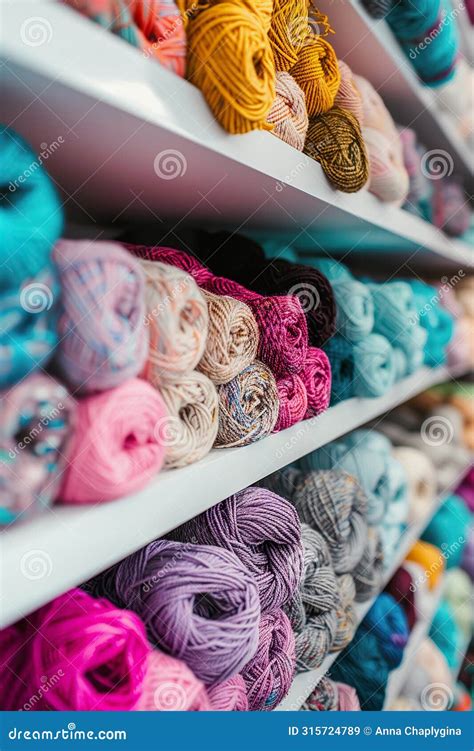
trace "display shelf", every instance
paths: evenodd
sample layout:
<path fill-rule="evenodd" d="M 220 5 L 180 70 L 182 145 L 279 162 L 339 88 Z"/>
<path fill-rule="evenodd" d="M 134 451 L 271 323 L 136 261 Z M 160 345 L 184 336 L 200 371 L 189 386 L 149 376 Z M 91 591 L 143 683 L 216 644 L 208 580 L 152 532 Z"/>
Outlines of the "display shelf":
<path fill-rule="evenodd" d="M 387 685 L 384 706 L 384 710 L 389 710 L 395 700 L 399 697 L 408 676 L 409 671 L 413 668 L 415 655 L 424 639 L 426 638 L 429 632 L 433 618 L 439 605 L 443 592 L 443 578 L 442 578 L 434 591 L 425 594 L 421 608 L 417 608 L 420 613 L 420 617 L 414 626 L 404 652 L 402 661 L 398 668 L 390 673 Z"/>
<path fill-rule="evenodd" d="M 2 7 L 5 33 L 2 42 L 2 108 L 4 121 L 24 135 L 38 149 L 47 150 L 45 165 L 58 184 L 70 219 L 103 224 L 121 224 L 131 219 L 156 223 L 155 243 L 171 243 L 185 224 L 205 222 L 208 227 L 230 227 L 237 231 L 275 230 L 311 249 L 317 245 L 318 232 L 326 228 L 351 226 L 355 220 L 367 241 L 375 227 L 378 239 L 398 237 L 404 240 L 401 254 L 407 258 L 429 258 L 430 267 L 455 268 L 473 266 L 473 254 L 467 244 L 447 236 L 427 222 L 396 207 L 383 204 L 366 190 L 350 195 L 332 189 L 317 163 L 265 131 L 256 131 L 243 135 L 229 135 L 214 120 L 200 91 L 127 44 L 69 8 L 44 0 L 27 0 Z M 431 124 L 427 132 L 440 132 L 433 116 L 425 113 Z M 456 156 L 456 172 L 464 173 L 463 160 Z M 396 253 L 387 263 L 399 264 Z M 37 37 L 30 38 L 35 21 Z M 443 148 L 448 141 L 434 139 Z"/>
<path fill-rule="evenodd" d="M 32 520 L 19 521 L 0 534 L 1 575 L 0 628 L 10 624 L 68 589 L 77 585 L 225 498 L 306 454 L 386 412 L 420 392 L 453 376 L 461 375 L 462 369 L 451 370 L 443 367 L 432 370 L 424 368 L 396 385 L 388 394 L 376 399 L 355 398 L 340 403 L 318 416 L 245 447 L 213 451 L 201 461 L 181 469 L 163 472 L 143 490 L 130 496 L 107 503 L 80 507 L 54 506 Z"/>
<path fill-rule="evenodd" d="M 402 564 L 413 545 L 420 537 L 430 520 L 447 497 L 452 493 L 459 483 L 461 472 L 443 493 L 439 494 L 427 514 L 415 524 L 407 528 L 402 534 L 396 549 L 396 554 L 389 567 L 382 577 L 380 591 L 382 591 L 395 572 Z M 276 709 L 280 711 L 294 711 L 299 709 L 324 675 L 328 672 L 340 653 L 328 655 L 319 668 L 296 675 L 289 693 Z M 355 605 L 357 625 L 361 622 L 379 594 L 366 602 Z"/>

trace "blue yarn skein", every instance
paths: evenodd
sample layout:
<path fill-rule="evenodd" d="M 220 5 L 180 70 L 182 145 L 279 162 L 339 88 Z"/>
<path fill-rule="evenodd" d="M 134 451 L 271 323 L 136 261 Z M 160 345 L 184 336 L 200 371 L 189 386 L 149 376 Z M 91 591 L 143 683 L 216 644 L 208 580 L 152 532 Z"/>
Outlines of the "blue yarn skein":
<path fill-rule="evenodd" d="M 407 618 L 402 608 L 390 594 L 382 593 L 377 599 L 358 628 L 353 640 L 337 659 L 330 671 L 330 678 L 348 684 L 356 689 L 363 710 L 381 710 L 384 702 L 387 683 L 390 672 L 400 665 L 409 634 Z"/>
<path fill-rule="evenodd" d="M 427 331 L 427 339 L 424 349 L 424 363 L 430 367 L 436 367 L 445 363 L 447 356 L 447 346 L 454 333 L 454 318 L 446 309 L 441 306 L 436 288 L 418 280 L 410 280 L 409 284 L 413 292 L 417 309 L 419 324 Z"/>
<path fill-rule="evenodd" d="M 374 325 L 374 307 L 371 293 L 367 286 L 355 279 L 344 265 L 328 259 L 313 259 L 312 264 L 328 278 L 334 293 L 336 304 L 336 327 L 338 332 L 348 340 L 354 342 L 360 341 L 372 332 Z"/>
<path fill-rule="evenodd" d="M 375 334 L 371 334 L 364 339 L 354 344 L 339 335 L 333 336 L 324 347 L 331 364 L 332 376 L 331 404 L 356 396 L 361 397 L 376 397 L 385 394 L 393 385 L 395 378 L 395 371 L 392 347 L 385 337 Z"/>
<path fill-rule="evenodd" d="M 433 618 L 429 632 L 429 636 L 446 658 L 449 667 L 453 668 L 457 665 L 458 654 L 461 644 L 461 633 L 452 608 L 450 604 L 444 599 L 440 604 Z"/>
<path fill-rule="evenodd" d="M 449 0 L 419 0 L 415 3 L 410 0 L 398 0 L 386 17 L 387 21 L 398 40 L 405 54 L 411 62 L 419 77 L 424 83 L 432 87 L 440 86 L 448 81 L 454 76 L 457 56 L 459 51 L 459 35 L 456 18 Z"/>
<path fill-rule="evenodd" d="M 41 165 L 40 159 L 20 136 L 7 127 L 0 135 L 0 179 L 3 194 L 0 206 L 0 292 L 17 289 L 22 281 L 27 278 L 31 279 L 44 270 L 51 267 L 51 251 L 63 228 L 63 213 L 53 183 Z"/>
<path fill-rule="evenodd" d="M 468 539 L 471 520 L 471 514 L 462 498 L 454 494 L 448 497 L 431 520 L 421 536 L 421 539 L 438 547 L 443 553 L 447 570 L 461 565 L 464 548 Z"/>

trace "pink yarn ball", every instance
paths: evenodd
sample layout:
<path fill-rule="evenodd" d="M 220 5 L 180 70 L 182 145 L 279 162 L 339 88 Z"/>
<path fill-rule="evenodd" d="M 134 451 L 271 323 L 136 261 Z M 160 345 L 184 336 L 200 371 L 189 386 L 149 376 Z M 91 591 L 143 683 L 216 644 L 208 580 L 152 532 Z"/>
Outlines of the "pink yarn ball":
<path fill-rule="evenodd" d="M 338 688 L 339 704 L 339 711 L 361 711 L 360 703 L 355 689 L 347 684 L 336 682 L 337 690 Z"/>
<path fill-rule="evenodd" d="M 325 352 L 317 347 L 308 347 L 307 355 L 305 364 L 299 376 L 304 383 L 308 398 L 308 403 L 307 410 L 305 414 L 305 419 L 318 415 L 327 409 L 330 402 L 332 379 L 330 362 Z"/>
<path fill-rule="evenodd" d="M 138 379 L 131 379 L 112 390 L 87 397 L 79 402 L 76 418 L 76 427 L 71 450 L 70 461 L 59 496 L 61 501 L 67 503 L 89 503 L 109 500 L 129 494 L 142 488 L 162 467 L 165 456 L 165 446 L 159 441 L 160 427 L 169 419 L 160 393 L 145 381 Z"/>
<path fill-rule="evenodd" d="M 236 674 L 225 681 L 214 685 L 208 689 L 208 693 L 211 704 L 211 708 L 215 711 L 248 711 L 249 708 L 246 690 L 245 682 L 240 674 Z"/>
<path fill-rule="evenodd" d="M 383 132 L 370 127 L 364 126 L 361 131 L 369 156 L 369 190 L 382 201 L 401 205 L 406 199 L 409 189 L 409 176 L 399 155 L 397 146 L 391 138 Z"/>
<path fill-rule="evenodd" d="M 338 64 L 341 75 L 340 87 L 335 99 L 334 105 L 352 113 L 357 119 L 360 125 L 363 125 L 363 108 L 361 95 L 358 88 L 352 71 L 348 64 L 339 59 Z"/>
<path fill-rule="evenodd" d="M 213 709 L 203 683 L 197 678 L 185 663 L 158 650 L 153 650 L 148 657 L 147 668 L 142 690 L 142 694 L 137 709 L 144 711 L 204 711 Z"/>
<path fill-rule="evenodd" d="M 289 375 L 278 380 L 277 385 L 279 404 L 278 418 L 275 426 L 272 432 L 278 432 L 285 429 L 302 420 L 307 412 L 308 399 L 305 386 L 301 378 L 297 375 Z"/>
<path fill-rule="evenodd" d="M 259 632 L 259 642 L 256 654 L 243 668 L 242 674 L 247 690 L 247 694 L 250 711 L 269 711 L 274 709 L 287 694 L 292 682 L 296 663 L 294 634 L 289 619 L 281 609 L 276 609 L 262 615 Z"/>

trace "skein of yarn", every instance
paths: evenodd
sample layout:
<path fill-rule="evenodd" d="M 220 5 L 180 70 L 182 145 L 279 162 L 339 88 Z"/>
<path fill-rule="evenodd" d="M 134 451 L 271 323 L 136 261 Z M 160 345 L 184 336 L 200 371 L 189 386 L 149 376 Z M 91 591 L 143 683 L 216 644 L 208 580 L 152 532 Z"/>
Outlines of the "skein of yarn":
<path fill-rule="evenodd" d="M 322 676 L 317 685 L 302 706 L 300 710 L 307 711 L 337 711 L 339 708 L 339 697 L 338 684 L 331 680 L 326 676 Z"/>
<path fill-rule="evenodd" d="M 274 0 L 270 27 L 268 33 L 278 78 L 278 71 L 288 71 L 296 62 L 300 51 L 306 39 L 308 28 L 308 9 L 307 0 Z"/>
<path fill-rule="evenodd" d="M 418 703 L 418 709 L 425 710 L 446 710 L 450 707 L 449 694 L 452 684 L 452 674 L 444 656 L 430 638 L 425 638 L 419 645 L 413 656 L 413 662 L 412 669 L 408 671 L 402 691 L 402 695 L 412 702 Z M 441 693 L 437 691 L 426 692 L 426 687 L 432 684 L 445 687 Z"/>
<path fill-rule="evenodd" d="M 423 579 L 423 583 L 425 580 L 430 591 L 433 591 L 437 587 L 445 569 L 445 558 L 441 550 L 436 546 L 424 541 L 418 540 L 414 545 L 406 556 L 406 561 L 410 561 L 419 565 L 424 572 Z"/>
<path fill-rule="evenodd" d="M 443 552 L 447 569 L 458 567 L 461 563 L 464 546 L 468 537 L 468 533 L 471 522 L 471 514 L 461 498 L 454 494 L 447 497 L 422 534 L 422 540 L 435 546 Z"/>
<path fill-rule="evenodd" d="M 127 558 L 98 577 L 93 584 L 95 594 L 108 596 L 113 602 L 133 610 L 144 619 L 150 642 L 182 661 L 207 685 L 223 681 L 239 671 L 256 652 L 260 611 L 257 588 L 253 576 L 231 551 L 207 545 L 157 540 Z"/>
<path fill-rule="evenodd" d="M 227 296 L 219 296 L 203 290 L 203 295 L 207 303 L 209 319 L 209 329 L 204 352 L 196 368 L 207 376 L 217 385 L 229 382 L 256 359 L 259 340 L 259 330 L 255 319 L 249 307 L 244 303 Z"/>
<path fill-rule="evenodd" d="M 408 482 L 408 499 L 409 497 L 407 523 L 412 524 L 416 523 L 427 517 L 429 509 L 434 502 L 436 491 L 436 471 L 432 460 L 422 451 L 406 446 L 401 446 L 393 448 L 393 456 L 402 466 Z"/>
<path fill-rule="evenodd" d="M 308 125 L 308 116 L 305 101 L 305 95 L 294 79 L 289 73 L 282 71 L 276 73 L 276 92 L 273 104 L 266 120 L 273 126 L 273 134 L 299 151 L 303 151 Z"/>
<path fill-rule="evenodd" d="M 18 631 L 22 652 L 21 667 L 17 667 L 16 679 L 10 682 L 9 691 L 2 692 L 2 708 L 16 710 L 95 711 L 119 711 L 135 709 L 140 699 L 146 672 L 150 649 L 142 622 L 134 613 L 116 608 L 105 599 L 95 599 L 82 590 L 74 589 L 59 597 L 29 616 L 27 620 L 8 628 Z M 38 690 L 45 683 L 44 676 L 48 676 L 48 690 Z"/>
<path fill-rule="evenodd" d="M 62 307 L 58 325 L 59 343 L 56 358 L 57 364 L 66 381 L 79 391 L 84 393 L 107 390 L 138 374 L 145 362 L 148 348 L 148 333 L 144 324 L 145 313 L 144 296 L 144 277 L 139 265 L 120 245 L 109 242 L 100 242 L 60 240 L 55 247 L 53 256 L 59 270 L 62 289 L 61 303 Z"/>
<path fill-rule="evenodd" d="M 308 407 L 308 397 L 306 388 L 302 379 L 297 375 L 290 375 L 277 381 L 278 397 L 279 405 L 278 418 L 274 428 L 274 432 L 278 432 L 287 428 L 300 421 L 305 417 Z"/>
<path fill-rule="evenodd" d="M 143 711 L 206 711 L 217 708 L 212 705 L 202 682 L 197 679 L 185 663 L 170 656 L 159 650 L 155 649 L 150 652 L 140 698 L 137 709 Z"/>
<path fill-rule="evenodd" d="M 211 704 L 212 710 L 217 711 L 248 711 L 249 707 L 245 682 L 240 674 L 236 674 L 223 682 L 209 687 L 208 694 Z"/>
<path fill-rule="evenodd" d="M 363 123 L 363 113 L 362 100 L 352 71 L 348 64 L 342 60 L 338 60 L 338 64 L 341 76 L 339 88 L 335 98 L 334 105 L 352 114 L 357 120 L 362 127 Z"/>
<path fill-rule="evenodd" d="M 340 682 L 335 682 L 338 690 L 339 702 L 339 711 L 360 711 L 361 709 L 360 704 L 356 690 L 352 687 Z"/>
<path fill-rule="evenodd" d="M 304 417 L 308 418 L 316 416 L 324 411 L 328 408 L 330 401 L 332 380 L 331 375 L 331 367 L 327 356 L 325 352 L 315 347 L 309 347 L 305 364 L 300 374 L 300 377 L 305 387 L 307 398 L 307 409 Z"/>
<path fill-rule="evenodd" d="M 59 494 L 60 501 L 67 503 L 96 503 L 120 497 L 141 489 L 161 469 L 165 456 L 165 446 L 160 443 L 157 426 L 163 424 L 167 416 L 163 400 L 154 388 L 141 379 L 129 379 L 115 389 L 86 397 L 78 403 L 75 428 L 70 453 L 70 462 L 65 472 Z"/>
<path fill-rule="evenodd" d="M 271 129 L 266 120 L 275 96 L 275 68 L 272 51 L 263 20 L 253 0 L 246 4 L 228 0 L 210 6 L 189 21 L 187 28 L 187 78 L 201 90 L 215 118 L 225 130 L 231 133 L 245 133 L 254 129 Z"/>
<path fill-rule="evenodd" d="M 339 107 L 335 106 L 324 114 L 310 118 L 304 149 L 304 153 L 319 162 L 327 178 L 334 188 L 348 193 L 357 192 L 367 183 L 369 176 L 369 161 L 359 123 L 353 114 Z"/>
<path fill-rule="evenodd" d="M 392 348 L 389 342 L 385 337 L 378 334 L 370 334 L 364 339 L 356 343 L 349 342 L 341 336 L 336 335 L 324 346 L 331 365 L 332 381 L 331 403 L 333 403 L 356 396 L 363 397 L 375 397 L 383 395 L 393 386 L 395 379 L 395 362 Z"/>
<path fill-rule="evenodd" d="M 357 625 L 357 618 L 354 606 L 356 596 L 355 581 L 351 574 L 348 573 L 337 576 L 337 582 L 340 599 L 340 607 L 336 610 L 337 620 L 337 627 L 333 643 L 330 651 L 333 653 L 339 652 L 347 646 L 353 638 Z"/>
<path fill-rule="evenodd" d="M 409 281 L 412 290 L 417 311 L 419 325 L 428 332 L 424 348 L 424 363 L 430 367 L 436 367 L 446 362 L 447 354 L 447 347 L 452 337 L 454 329 L 454 321 L 452 316 L 445 308 L 440 305 L 436 288 L 417 279 Z"/>
<path fill-rule="evenodd" d="M 367 531 L 367 542 L 361 559 L 353 571 L 353 576 L 356 592 L 355 600 L 358 602 L 365 602 L 373 597 L 380 589 L 380 584 L 384 568 L 384 548 L 378 530 L 370 526 Z"/>
<path fill-rule="evenodd" d="M 215 386 L 204 374 L 193 371 L 188 374 L 176 378 L 174 382 L 161 387 L 160 391 L 167 413 L 155 426 L 154 433 L 159 443 L 165 450 L 165 460 L 164 465 L 166 469 L 181 467 L 198 461 L 210 452 L 217 435 L 218 427 L 218 396 Z"/>
<path fill-rule="evenodd" d="M 269 435 L 276 426 L 279 415 L 279 396 L 278 387 L 270 369 L 257 360 L 228 383 L 220 385 L 217 389 L 219 406 L 218 427 L 215 443 L 215 448 L 227 448 L 247 445 Z"/>
<path fill-rule="evenodd" d="M 146 320 L 150 335 L 150 347 L 143 375 L 155 388 L 168 383 L 173 384 L 176 379 L 194 369 L 204 353 L 208 332 L 208 311 L 206 301 L 192 276 L 175 267 L 160 262 L 141 260 L 140 264 L 145 274 L 146 284 Z"/>
<path fill-rule="evenodd" d="M 258 587 L 262 613 L 281 607 L 292 597 L 300 583 L 303 567 L 303 552 L 300 525 L 295 508 L 287 500 L 264 488 L 258 487 L 249 487 L 233 495 L 174 530 L 169 536 L 184 542 L 192 540 L 205 545 L 217 545 L 233 552 L 255 579 Z"/>
<path fill-rule="evenodd" d="M 299 52 L 296 63 L 290 70 L 291 74 L 304 93 L 305 97 L 307 112 L 310 118 L 326 113 L 334 104 L 334 100 L 338 91 L 341 77 L 336 55 L 332 46 L 322 35 L 313 32 L 312 28 L 308 24 L 307 35 Z M 327 17 L 319 16 L 315 19 L 330 29 Z"/>
<path fill-rule="evenodd" d="M 457 656 L 461 646 L 462 638 L 461 632 L 456 619 L 455 614 L 450 604 L 447 600 L 443 599 L 439 605 L 434 615 L 429 632 L 429 636 L 445 657 L 448 664 L 451 669 L 455 668 L 458 660 Z"/>
<path fill-rule="evenodd" d="M 271 711 L 285 697 L 291 685 L 295 667 L 295 644 L 293 632 L 288 618 L 282 610 L 274 609 L 262 615 L 260 623 L 258 647 L 256 653 L 242 670 L 242 676 L 246 684 L 249 708 L 250 711 Z"/>
<path fill-rule="evenodd" d="M 44 374 L 33 374 L 8 391 L 0 392 L 0 401 L 2 418 L 0 422 L 0 524 L 8 524 L 16 519 L 45 509 L 56 498 L 64 469 L 71 453 L 71 441 L 74 428 L 76 406 L 64 386 Z"/>

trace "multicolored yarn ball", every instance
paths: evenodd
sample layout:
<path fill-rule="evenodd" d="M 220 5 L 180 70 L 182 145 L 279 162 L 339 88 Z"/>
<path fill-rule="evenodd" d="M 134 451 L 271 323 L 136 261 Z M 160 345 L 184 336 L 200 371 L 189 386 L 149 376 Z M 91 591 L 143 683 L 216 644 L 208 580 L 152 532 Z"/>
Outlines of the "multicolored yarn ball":
<path fill-rule="evenodd" d="M 0 212 L 0 236 L 2 240 L 0 251 L 1 274 L 0 281 L 0 293 L 16 292 L 26 283 L 40 282 L 38 275 L 51 270 L 51 254 L 53 246 L 63 230 L 63 212 L 53 184 L 42 165 L 41 154 L 37 156 L 25 140 L 10 128 L 3 128 L 0 134 L 0 143 L 1 183 L 4 188 L 2 204 Z"/>
<path fill-rule="evenodd" d="M 273 126 L 273 134 L 299 151 L 303 151 L 308 125 L 308 117 L 305 100 L 305 95 L 294 79 L 289 73 L 282 71 L 276 73 L 276 92 L 274 101 L 266 120 Z"/>
<path fill-rule="evenodd" d="M 377 599 L 360 625 L 351 644 L 337 659 L 330 671 L 331 679 L 341 681 L 357 688 L 362 710 L 381 710 L 384 702 L 389 673 L 401 663 L 409 635 L 409 631 L 405 613 L 399 604 L 387 593 L 382 593 Z"/>
<path fill-rule="evenodd" d="M 250 711 L 271 711 L 281 702 L 288 692 L 292 682 L 295 668 L 295 644 L 293 631 L 288 618 L 282 610 L 276 608 L 263 614 L 260 622 L 258 648 L 255 654 L 245 666 L 242 671 L 242 676 L 246 684 L 249 708 Z"/>
<path fill-rule="evenodd" d="M 235 494 L 187 522 L 172 532 L 170 536 L 185 543 L 191 540 L 200 544 L 220 546 L 235 554 L 253 577 L 257 584 L 263 613 L 284 606 L 296 592 L 301 579 L 303 568 L 303 550 L 300 525 L 296 511 L 291 503 L 265 488 L 249 487 Z"/>
<path fill-rule="evenodd" d="M 307 35 L 300 50 L 295 64 L 289 71 L 304 93 L 307 111 L 310 118 L 326 113 L 334 104 L 334 100 L 338 90 L 341 77 L 336 54 L 331 44 L 321 35 L 313 32 L 312 28 L 308 24 Z M 327 17 L 320 15 L 315 20 L 329 28 Z"/>
<path fill-rule="evenodd" d="M 325 345 L 325 350 L 331 364 L 332 382 L 331 403 L 335 403 L 355 396 L 362 397 L 378 397 L 386 393 L 393 385 L 395 381 L 395 365 L 392 348 L 388 340 L 383 336 L 373 333 L 357 343 L 349 342 L 341 336 L 336 335 Z"/>
<path fill-rule="evenodd" d="M 415 5 L 409 0 L 398 0 L 385 18 L 422 82 L 431 87 L 437 87 L 452 79 L 454 75 L 459 51 L 459 33 L 456 17 L 448 0 L 419 0 Z"/>
<path fill-rule="evenodd" d="M 369 178 L 369 161 L 359 123 L 353 114 L 339 107 L 335 106 L 324 114 L 310 118 L 304 150 L 306 154 L 320 163 L 327 179 L 338 190 L 350 193 L 359 191 L 367 182 Z"/>
<path fill-rule="evenodd" d="M 78 391 L 84 393 L 107 390 L 138 374 L 144 364 L 148 349 L 148 333 L 145 326 L 144 277 L 139 265 L 119 244 L 107 242 L 60 240 L 55 246 L 53 258 L 58 268 L 62 287 L 61 310 L 58 327 L 60 341 L 56 356 L 56 362 L 66 381 Z"/>
<path fill-rule="evenodd" d="M 339 88 L 335 98 L 334 105 L 352 114 L 357 120 L 362 127 L 363 124 L 363 114 L 362 99 L 356 84 L 352 70 L 346 62 L 342 60 L 338 60 L 338 64 L 341 76 Z"/>
<path fill-rule="evenodd" d="M 248 445 L 270 434 L 274 429 L 278 421 L 280 408 L 278 387 L 270 369 L 262 363 L 255 361 L 228 383 L 217 386 L 219 406 L 218 428 L 215 443 L 215 448 L 227 448 Z"/>
<path fill-rule="evenodd" d="M 300 374 L 300 377 L 306 389 L 308 403 L 305 418 L 311 418 L 325 411 L 328 407 L 330 402 L 332 379 L 331 372 L 331 368 L 328 357 L 324 351 L 315 347 L 308 347 L 308 352 L 305 364 Z"/>
<path fill-rule="evenodd" d="M 304 566 L 302 579 L 299 587 L 292 598 L 284 608 L 295 633 L 296 667 L 297 671 L 306 671 L 320 666 L 332 647 L 337 627 L 337 614 L 341 606 L 338 589 L 338 583 L 332 565 L 327 543 L 320 533 L 303 523 L 301 529 L 304 552 Z"/>
<path fill-rule="evenodd" d="M 204 373 L 214 383 L 218 385 L 229 382 L 256 359 L 259 341 L 259 332 L 257 323 L 249 307 L 244 303 L 227 296 L 219 296 L 203 290 L 202 294 L 207 302 L 209 319 L 209 329 L 204 352 L 196 368 Z"/>
<path fill-rule="evenodd" d="M 297 375 L 289 375 L 277 381 L 278 398 L 279 404 L 278 418 L 274 428 L 274 432 L 278 432 L 287 428 L 304 419 L 307 412 L 308 404 L 308 397 L 305 385 L 302 379 Z"/>
<path fill-rule="evenodd" d="M 45 509 L 56 498 L 64 469 L 71 452 L 71 440 L 75 422 L 76 404 L 64 386 L 44 374 L 33 374 L 8 391 L 0 392 L 0 401 L 2 418 L 0 422 L 0 524 L 8 524 L 16 519 Z"/>
<path fill-rule="evenodd" d="M 306 39 L 308 31 L 308 7 L 307 0 L 274 0 L 270 27 L 268 34 L 273 54 L 277 76 L 279 71 L 288 71 L 297 61 L 299 53 Z"/>
<path fill-rule="evenodd" d="M 357 627 L 358 620 L 354 606 L 356 598 L 356 591 L 354 578 L 351 574 L 348 573 L 337 576 L 337 586 L 339 595 L 340 605 L 336 612 L 337 620 L 337 626 L 336 631 L 331 649 L 331 653 L 338 653 L 343 649 L 351 642 Z"/>
<path fill-rule="evenodd" d="M 148 656 L 146 671 L 143 683 L 141 696 L 137 708 L 141 711 L 209 711 L 217 707 L 212 706 L 211 701 L 202 682 L 196 677 L 185 663 L 170 656 L 154 648 Z"/>
<path fill-rule="evenodd" d="M 122 711 L 135 709 L 141 696 L 150 650 L 143 623 L 134 613 L 116 608 L 107 599 L 95 599 L 82 590 L 73 589 L 30 615 L 26 622 L 9 628 L 22 631 L 22 668 L 15 678 L 13 691 L 4 694 L 2 707 L 17 710 L 95 711 Z"/>
<path fill-rule="evenodd" d="M 186 466 L 199 460 L 209 453 L 217 437 L 219 414 L 218 415 L 219 401 L 215 386 L 205 375 L 196 371 L 176 378 L 174 382 L 161 387 L 160 391 L 167 413 L 155 426 L 154 433 L 158 441 L 166 450 L 164 466 L 168 469 Z"/>
<path fill-rule="evenodd" d="M 339 708 L 339 697 L 338 684 L 330 680 L 327 676 L 323 675 L 314 689 L 301 708 L 302 711 L 337 711 Z"/>
<path fill-rule="evenodd" d="M 208 694 L 211 704 L 212 711 L 248 711 L 249 708 L 248 703 L 247 692 L 244 680 L 240 674 L 236 674 L 225 681 L 221 683 L 215 684 L 208 689 Z"/>
<path fill-rule="evenodd" d="M 365 602 L 373 597 L 380 591 L 380 587 L 384 570 L 385 555 L 382 541 L 378 529 L 369 526 L 367 532 L 367 542 L 361 559 L 354 569 L 353 576 L 356 593 L 355 598 L 356 602 Z"/>
<path fill-rule="evenodd" d="M 164 463 L 166 447 L 160 440 L 158 427 L 168 418 L 162 397 L 152 386 L 140 379 L 131 379 L 112 390 L 86 397 L 78 403 L 75 429 L 71 447 L 70 460 L 59 493 L 60 501 L 74 504 L 97 503 L 124 496 L 139 490 L 158 473 Z"/>
<path fill-rule="evenodd" d="M 271 129 L 266 121 L 275 96 L 275 68 L 272 51 L 262 16 L 261 3 L 259 13 L 257 3 L 253 0 L 243 3 L 228 0 L 211 5 L 190 20 L 187 26 L 187 78 L 201 90 L 215 118 L 225 130 L 231 133 L 245 133 L 254 129 Z"/>
<path fill-rule="evenodd" d="M 142 51 L 145 57 L 154 59 L 180 76 L 184 76 L 186 65 L 186 38 L 183 25 L 177 5 L 173 0 L 63 0 L 69 5 L 98 24 Z"/>
<path fill-rule="evenodd" d="M 156 387 L 169 383 L 173 384 L 177 378 L 192 371 L 199 362 L 205 350 L 209 323 L 207 303 L 192 276 L 173 266 L 161 262 L 141 260 L 140 264 L 145 274 L 146 284 L 146 321 L 150 334 L 150 344 L 148 356 L 142 375 Z"/>
<path fill-rule="evenodd" d="M 224 681 L 242 668 L 255 653 L 257 647 L 260 610 L 257 587 L 253 576 L 233 552 L 214 546 L 175 542 L 168 540 L 156 540 L 102 574 L 94 583 L 94 594 L 107 596 L 122 607 L 128 607 L 143 618 L 151 643 L 185 663 L 206 685 Z"/>
<path fill-rule="evenodd" d="M 458 567 L 461 563 L 464 547 L 468 538 L 472 515 L 461 498 L 454 494 L 447 498 L 432 518 L 422 534 L 422 540 L 431 544 L 441 550 L 444 556 L 447 569 Z"/>

